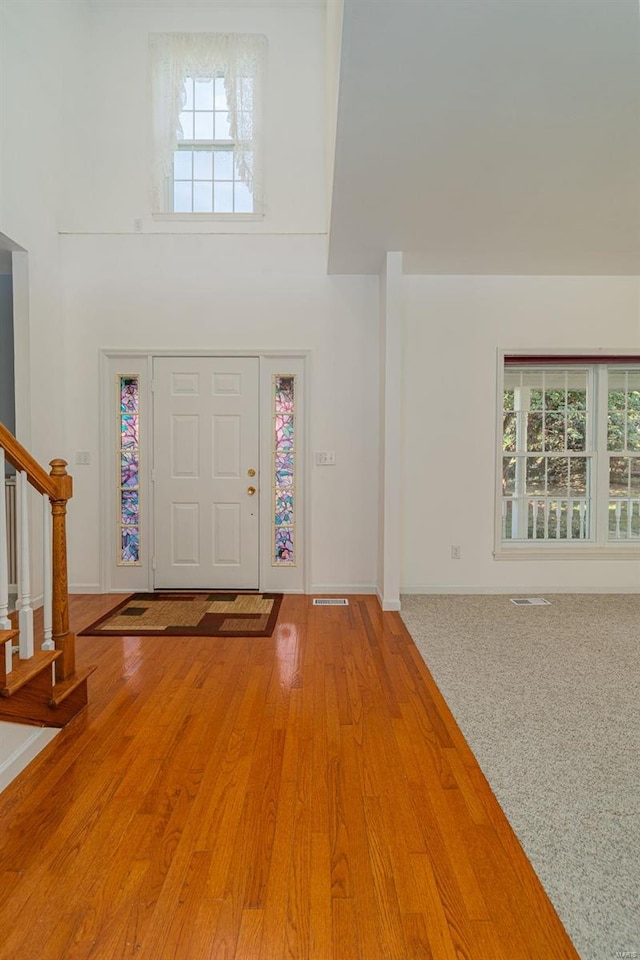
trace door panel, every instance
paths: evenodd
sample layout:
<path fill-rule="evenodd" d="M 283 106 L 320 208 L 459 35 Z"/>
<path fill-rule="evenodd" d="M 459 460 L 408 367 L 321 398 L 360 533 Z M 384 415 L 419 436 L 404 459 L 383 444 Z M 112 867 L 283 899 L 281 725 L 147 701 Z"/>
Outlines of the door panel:
<path fill-rule="evenodd" d="M 199 505 L 195 503 L 171 503 L 172 526 L 171 535 L 171 565 L 186 564 L 194 565 L 199 563 Z"/>
<path fill-rule="evenodd" d="M 214 416 L 212 423 L 212 445 L 213 451 L 212 474 L 215 479 L 230 478 L 240 478 L 241 442 L 241 418 L 237 416 Z"/>
<path fill-rule="evenodd" d="M 186 478 L 199 478 L 199 418 L 195 416 L 183 416 L 177 415 L 171 417 L 170 423 L 171 443 L 171 474 L 173 479 Z"/>
<path fill-rule="evenodd" d="M 258 544 L 258 495 L 249 495 L 249 487 L 256 487 L 255 477 L 249 479 L 248 470 L 258 470 L 258 386 L 259 364 L 258 358 L 155 358 L 154 364 L 154 497 L 155 587 L 166 588 L 256 589 L 259 585 Z"/>

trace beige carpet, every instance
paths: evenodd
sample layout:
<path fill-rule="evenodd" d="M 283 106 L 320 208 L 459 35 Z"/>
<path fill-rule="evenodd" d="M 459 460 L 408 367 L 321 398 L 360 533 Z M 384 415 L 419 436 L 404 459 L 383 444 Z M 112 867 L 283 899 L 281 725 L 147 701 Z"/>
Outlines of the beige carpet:
<path fill-rule="evenodd" d="M 640 595 L 545 595 L 551 606 L 517 607 L 505 596 L 437 596 L 403 596 L 402 616 L 538 874 L 583 960 L 640 957 Z"/>

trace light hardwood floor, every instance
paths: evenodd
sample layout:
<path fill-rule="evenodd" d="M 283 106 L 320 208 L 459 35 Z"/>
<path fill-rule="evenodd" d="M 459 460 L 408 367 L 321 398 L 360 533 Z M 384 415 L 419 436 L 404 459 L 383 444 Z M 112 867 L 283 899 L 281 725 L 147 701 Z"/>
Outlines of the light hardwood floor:
<path fill-rule="evenodd" d="M 90 704 L 0 796 L 0 959 L 7 960 L 348 960 L 554 960 L 578 957 L 397 613 L 383 615 L 373 597 L 352 597 L 349 608 L 313 608 L 309 597 L 285 597 L 274 636 L 266 639 L 78 638 L 78 666 L 98 665 L 90 680 Z M 71 628 L 80 629 L 114 604 L 115 597 L 72 597 Z"/>

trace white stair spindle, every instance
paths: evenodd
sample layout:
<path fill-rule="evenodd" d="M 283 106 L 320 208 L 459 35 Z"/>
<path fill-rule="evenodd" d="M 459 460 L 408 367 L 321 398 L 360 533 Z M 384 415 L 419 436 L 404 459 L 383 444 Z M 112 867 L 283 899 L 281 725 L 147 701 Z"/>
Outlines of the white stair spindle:
<path fill-rule="evenodd" d="M 51 505 L 47 495 L 43 493 L 43 592 L 44 604 L 43 608 L 44 634 L 42 645 L 42 650 L 55 650 L 55 645 L 52 638 L 52 545 L 51 522 Z"/>
<path fill-rule="evenodd" d="M 3 490 L 0 499 L 0 630 L 10 630 L 12 626 L 8 616 L 8 550 L 7 535 L 5 485 L 5 459 L 4 450 L 0 447 L 0 474 L 3 479 Z M 5 668 L 7 673 L 11 673 L 12 665 L 12 650 L 11 643 L 4 644 L 5 652 Z"/>
<path fill-rule="evenodd" d="M 34 649 L 33 610 L 31 606 L 29 530 L 28 502 L 29 496 L 29 486 L 26 472 L 22 471 L 19 474 L 20 507 L 20 549 L 19 582 L 21 602 L 18 623 L 20 632 L 19 643 L 19 655 L 21 659 L 29 659 L 33 657 Z"/>

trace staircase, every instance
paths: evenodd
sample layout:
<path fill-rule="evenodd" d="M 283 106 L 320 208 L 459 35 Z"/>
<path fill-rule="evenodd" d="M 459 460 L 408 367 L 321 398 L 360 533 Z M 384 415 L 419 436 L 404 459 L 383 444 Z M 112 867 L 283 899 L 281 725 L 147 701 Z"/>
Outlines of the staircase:
<path fill-rule="evenodd" d="M 69 631 L 66 541 L 66 505 L 72 494 L 72 478 L 67 474 L 65 460 L 52 460 L 49 475 L 5 427 L 0 423 L 0 471 L 4 479 L 6 460 L 16 469 L 20 504 L 17 518 L 7 525 L 5 498 L 0 497 L 0 720 L 62 728 L 88 704 L 87 679 L 94 667 L 79 673 L 75 667 L 75 635 Z M 34 622 L 30 587 L 31 567 L 29 551 L 30 487 L 42 496 L 44 537 L 43 558 L 43 637 L 37 650 L 34 640 Z M 8 529 L 16 529 L 18 559 L 18 612 L 9 614 Z"/>

